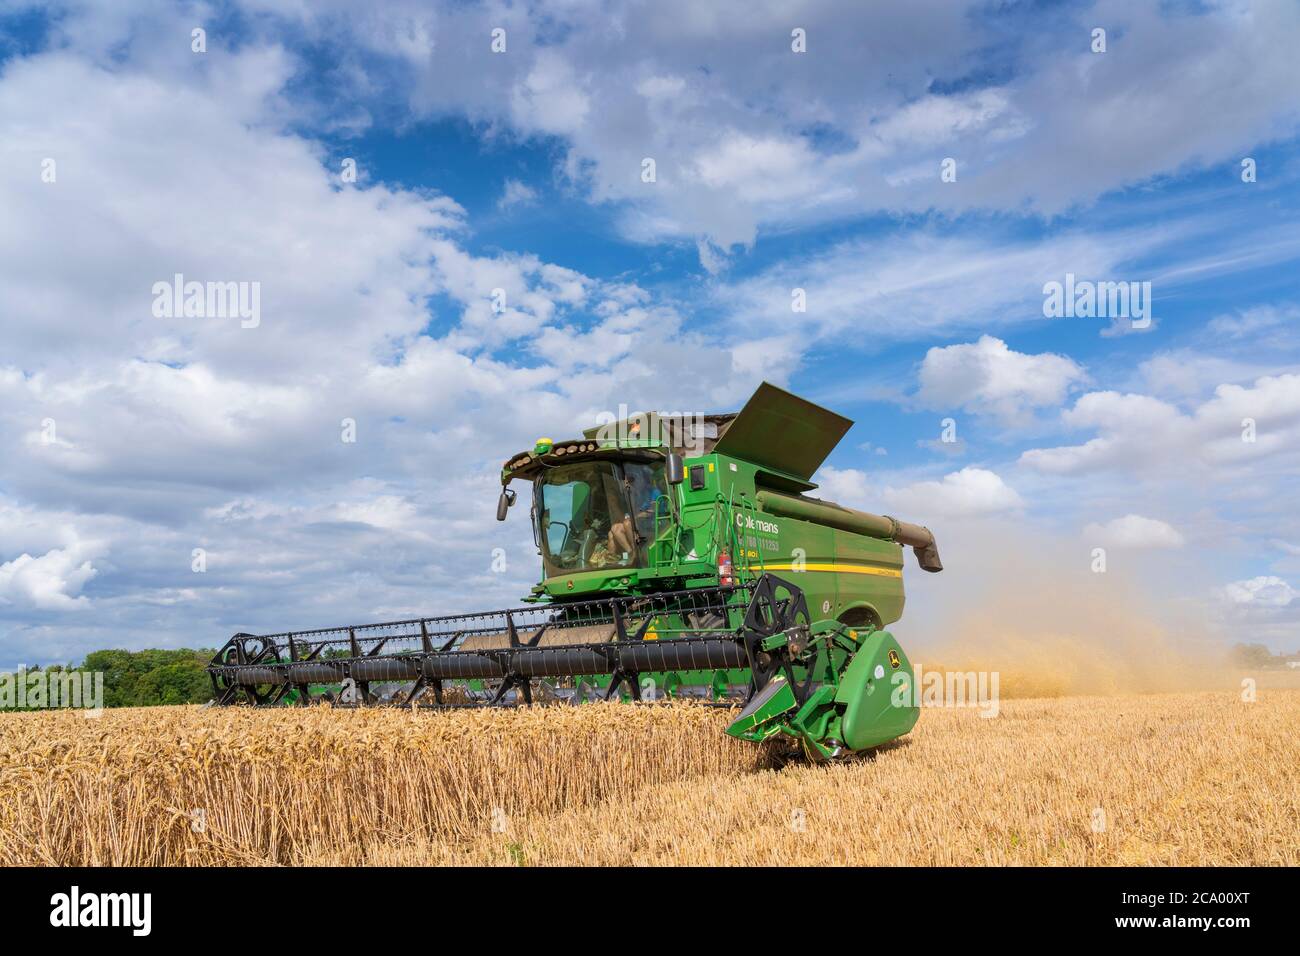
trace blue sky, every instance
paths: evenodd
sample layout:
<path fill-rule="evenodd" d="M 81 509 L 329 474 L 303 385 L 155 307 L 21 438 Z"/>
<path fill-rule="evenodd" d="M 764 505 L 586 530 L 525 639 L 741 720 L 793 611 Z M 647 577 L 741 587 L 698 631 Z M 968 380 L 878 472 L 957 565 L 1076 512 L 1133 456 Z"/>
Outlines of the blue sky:
<path fill-rule="evenodd" d="M 492 522 L 496 468 L 538 434 L 571 434 L 618 405 L 696 412 L 736 409 L 763 378 L 827 404 L 859 423 L 819 475 L 826 497 L 936 527 L 950 571 L 915 584 L 907 623 L 923 641 L 957 630 L 1035 570 L 1045 592 L 1078 595 L 1095 586 L 1094 548 L 1108 551 L 1107 583 L 1170 634 L 1300 649 L 1300 523 L 1294 503 L 1300 439 L 1300 231 L 1297 226 L 1300 7 L 1282 0 L 1187 3 L 640 3 L 293 3 L 289 2 L 0 3 L 0 659 L 0 666 L 74 659 L 99 646 L 216 646 L 230 633 L 503 604 L 527 590 L 537 562 L 524 526 Z M 151 315 L 152 285 L 179 272 L 196 281 L 259 283 L 261 323 Z M 1120 318 L 1044 316 L 1044 285 L 1069 274 L 1088 281 L 1150 283 L 1153 321 L 1145 331 Z M 490 571 L 494 547 L 511 557 L 505 575 Z M 357 421 L 358 442 L 340 442 L 342 419 Z M 493 289 L 506 290 L 506 313 L 491 310 Z M 938 440 L 951 418 L 958 441 Z"/>

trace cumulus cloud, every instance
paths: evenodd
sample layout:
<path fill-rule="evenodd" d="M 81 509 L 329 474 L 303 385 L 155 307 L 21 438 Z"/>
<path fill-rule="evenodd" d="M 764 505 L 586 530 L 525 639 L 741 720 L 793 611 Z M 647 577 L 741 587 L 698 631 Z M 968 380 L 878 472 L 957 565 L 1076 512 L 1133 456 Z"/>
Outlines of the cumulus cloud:
<path fill-rule="evenodd" d="M 919 373 L 920 389 L 916 397 L 923 406 L 945 410 L 960 408 L 973 412 L 993 415 L 1009 423 L 1017 422 L 1031 409 L 1060 404 L 1070 388 L 1088 377 L 1083 369 L 1068 357 L 1050 353 L 1031 355 L 1011 350 L 1004 341 L 986 334 L 974 343 L 931 348 L 927 352 Z"/>
<path fill-rule="evenodd" d="M 867 474 L 860 469 L 848 468 L 840 468 L 824 465 L 813 478 L 819 487 L 813 494 L 849 507 L 871 511 L 878 510 L 879 504 L 877 492 Z"/>
<path fill-rule="evenodd" d="M 1204 398 L 1215 386 L 1227 384 L 1248 385 L 1261 377 L 1281 375 L 1293 371 L 1300 361 L 1300 305 L 1280 302 L 1251 306 L 1215 316 L 1200 329 L 1183 338 L 1177 347 L 1164 349 L 1138 364 L 1138 377 L 1145 390 L 1156 396 L 1176 401 Z"/>
<path fill-rule="evenodd" d="M 1300 124 L 1300 109 L 1289 94 L 1300 16 L 1293 4 L 1254 0 L 1171 6 L 1109 0 L 1015 31 L 1000 19 L 1024 15 L 1018 4 L 992 11 L 973 0 L 915 0 L 907 4 L 805 4 L 796 18 L 809 37 L 807 55 L 789 49 L 790 13 L 782 4 L 713 4 L 707 12 L 691 0 L 607 5 L 581 0 L 546 9 L 506 4 L 433 7 L 413 0 L 364 9 L 332 0 L 310 5 L 277 6 L 271 24 L 290 22 L 332 37 L 372 75 L 395 74 L 416 116 L 461 115 L 524 135 L 560 138 L 562 171 L 598 201 L 613 200 L 638 207 L 622 220 L 629 236 L 707 239 L 702 251 L 752 244 L 760 230 L 835 220 L 869 211 L 1066 210 L 1121 187 L 1179 170 L 1237 159 L 1255 143 L 1292 134 Z M 1088 50 L 1089 30 L 1100 22 L 1108 25 L 1108 52 L 1102 57 Z M 510 35 L 509 54 L 493 55 L 487 37 L 499 25 Z M 945 157 L 959 158 L 957 183 L 942 183 L 938 166 Z M 655 157 L 660 177 L 652 187 L 640 181 L 640 162 Z"/>
<path fill-rule="evenodd" d="M 945 475 L 942 479 L 916 482 L 902 487 L 883 489 L 883 501 L 907 521 L 907 515 L 922 516 L 914 520 L 926 521 L 928 515 L 951 517 L 971 517 L 995 514 L 1022 508 L 1024 504 L 1019 494 L 996 473 L 987 469 L 970 466 Z"/>
<path fill-rule="evenodd" d="M 518 520 L 505 532 L 490 519 L 499 462 L 543 432 L 575 433 L 590 411 L 628 402 L 652 407 L 663 397 L 661 368 L 696 369 L 673 391 L 685 408 L 733 407 L 748 387 L 726 347 L 682 331 L 678 315 L 629 281 L 604 282 L 533 255 L 467 251 L 465 210 L 450 197 L 394 187 L 367 176 L 346 184 L 318 144 L 300 134 L 281 97 L 300 64 L 283 48 L 250 43 L 233 52 L 209 38 L 209 72 L 189 54 L 181 63 L 129 62 L 77 46 L 100 35 L 92 33 L 58 51 L 9 60 L 0 81 L 0 188 L 0 285 L 7 289 L 0 321 L 0 434 L 6 471 L 0 495 L 0 604 L 8 665 L 16 659 L 73 659 L 91 648 L 139 641 L 211 645 L 233 632 L 471 608 L 513 601 L 537 573 L 530 534 Z M 260 282 L 262 317 L 256 329 L 217 318 L 157 318 L 151 286 L 178 273 L 188 280 Z M 496 545 L 511 555 L 507 575 L 489 570 Z M 41 182 L 41 157 L 57 158 L 57 181 Z M 207 571 L 191 570 L 193 549 L 207 551 Z M 355 442 L 343 441 L 343 422 L 355 422 Z M 590 349 L 577 357 L 570 344 L 583 336 Z"/>
<path fill-rule="evenodd" d="M 1024 508 L 1024 501 L 998 474 L 988 469 L 970 466 L 948 474 L 939 479 L 898 482 L 896 477 L 874 480 L 859 469 L 824 466 L 817 474 L 818 494 L 847 506 L 878 513 L 888 512 L 903 520 L 925 523 L 935 518 L 964 518 L 992 515 Z"/>
<path fill-rule="evenodd" d="M 1093 523 L 1086 526 L 1083 533 L 1085 540 L 1116 548 L 1153 549 L 1180 548 L 1184 543 L 1184 536 L 1166 522 L 1133 514 L 1129 514 L 1122 517 L 1113 519 L 1103 524 Z"/>
<path fill-rule="evenodd" d="M 580 81 L 572 65 L 559 50 L 543 49 L 538 52 L 530 70 L 513 88 L 510 104 L 515 122 L 525 129 L 552 134 L 573 134 L 583 127 L 591 106 L 591 100 L 584 83 Z"/>
<path fill-rule="evenodd" d="M 89 560 L 81 560 L 74 549 L 54 549 L 38 557 L 25 553 L 0 565 L 0 604 L 26 606 L 40 610 L 62 610 L 88 605 L 87 599 L 79 594 L 80 590 L 97 572 Z"/>
<path fill-rule="evenodd" d="M 802 4 L 796 18 L 808 35 L 807 54 L 790 50 L 791 11 L 783 3 L 715 3 L 705 10 L 694 0 L 638 0 L 613 7 L 598 0 L 569 0 L 559 6 L 497 2 L 462 4 L 401 0 L 360 8 L 346 0 L 302 4 L 236 0 L 244 24 L 268 47 L 291 47 L 305 37 L 331 49 L 330 82 L 304 85 L 314 100 L 300 106 L 344 133 L 366 128 L 378 116 L 412 119 L 456 117 L 509 136 L 554 140 L 559 171 L 592 199 L 632 206 L 620 220 L 629 237 L 701 239 L 705 254 L 752 244 L 761 230 L 836 221 L 873 211 L 958 213 L 971 210 L 1062 212 L 1121 187 L 1175 171 L 1237 159 L 1255 144 L 1295 133 L 1300 112 L 1289 93 L 1300 20 L 1294 5 L 1263 0 L 1225 0 L 1197 5 L 1147 5 L 1107 0 L 1023 29 L 1021 4 L 991 9 L 975 0 L 914 0 L 907 4 Z M 188 48 L 168 43 L 169 35 L 194 19 L 148 0 L 119 0 L 109 11 L 56 1 L 50 33 L 57 44 L 102 63 L 125 57 L 187 70 Z M 1088 51 L 1089 30 L 1105 22 L 1110 46 L 1104 57 Z M 944 157 L 959 157 L 959 181 L 943 184 L 937 172 Z M 640 180 L 640 162 L 655 157 L 661 176 L 651 189 Z M 508 52 L 492 52 L 492 30 L 506 30 Z"/>
<path fill-rule="evenodd" d="M 1272 458 L 1294 459 L 1300 446 L 1300 374 L 1264 376 L 1249 386 L 1226 384 L 1215 389 L 1214 396 L 1187 413 L 1172 403 L 1146 395 L 1108 391 L 1086 393 L 1061 416 L 1065 426 L 1097 433 L 1083 444 L 1024 451 L 1020 463 L 1039 471 L 1054 474 L 1079 474 L 1112 470 L 1143 472 L 1185 473 L 1189 467 L 1206 468 L 1250 465 Z"/>

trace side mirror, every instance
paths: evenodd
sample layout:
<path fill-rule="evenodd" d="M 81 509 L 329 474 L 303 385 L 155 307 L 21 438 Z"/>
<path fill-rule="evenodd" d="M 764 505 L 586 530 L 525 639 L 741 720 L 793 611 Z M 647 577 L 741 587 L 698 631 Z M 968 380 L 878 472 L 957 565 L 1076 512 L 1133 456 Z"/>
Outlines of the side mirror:
<path fill-rule="evenodd" d="M 516 499 L 516 492 L 510 489 L 503 489 L 498 502 L 496 516 L 498 521 L 505 521 L 509 509 L 514 503 Z"/>
<path fill-rule="evenodd" d="M 667 482 L 671 485 L 676 485 L 684 482 L 685 471 L 683 458 L 675 452 L 670 452 L 667 457 L 666 466 L 666 474 Z"/>

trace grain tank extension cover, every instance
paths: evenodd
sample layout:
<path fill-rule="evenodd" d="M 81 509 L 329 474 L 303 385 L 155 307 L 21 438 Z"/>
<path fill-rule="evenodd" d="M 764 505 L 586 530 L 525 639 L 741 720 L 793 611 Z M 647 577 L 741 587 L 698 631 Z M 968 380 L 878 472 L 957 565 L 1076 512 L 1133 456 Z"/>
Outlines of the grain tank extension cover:
<path fill-rule="evenodd" d="M 767 469 L 807 482 L 852 425 L 852 421 L 764 381 L 729 426 L 712 451 L 756 464 Z"/>

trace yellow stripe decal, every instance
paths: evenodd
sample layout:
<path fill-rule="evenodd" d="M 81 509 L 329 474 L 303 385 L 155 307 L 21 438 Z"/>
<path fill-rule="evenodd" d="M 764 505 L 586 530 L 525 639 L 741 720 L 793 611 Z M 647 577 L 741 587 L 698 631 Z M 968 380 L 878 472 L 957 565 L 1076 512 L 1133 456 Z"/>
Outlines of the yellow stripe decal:
<path fill-rule="evenodd" d="M 902 578 L 902 569 L 895 569 L 870 566 L 824 563 L 805 562 L 802 567 L 803 571 L 865 574 L 888 577 Z M 765 570 L 778 571 L 796 571 L 792 564 L 763 564 Z M 752 565 L 750 571 L 758 570 L 757 565 Z"/>

